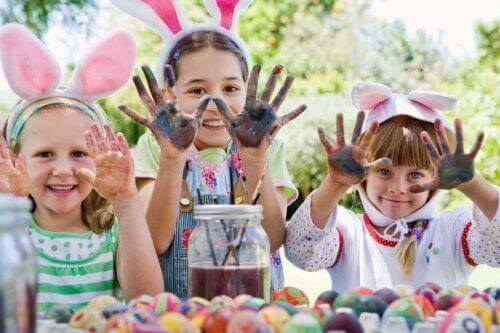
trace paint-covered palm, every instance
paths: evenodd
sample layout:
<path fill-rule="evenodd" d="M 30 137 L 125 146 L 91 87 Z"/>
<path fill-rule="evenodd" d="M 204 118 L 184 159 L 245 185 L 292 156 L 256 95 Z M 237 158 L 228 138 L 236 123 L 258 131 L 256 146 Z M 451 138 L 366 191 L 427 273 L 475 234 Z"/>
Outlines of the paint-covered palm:
<path fill-rule="evenodd" d="M 140 77 L 134 75 L 133 80 L 139 95 L 143 103 L 152 117 L 147 118 L 126 106 L 122 105 L 119 108 L 130 117 L 150 129 L 155 136 L 162 149 L 170 149 L 173 147 L 178 150 L 183 151 L 190 147 L 194 141 L 202 121 L 204 112 L 210 100 L 210 96 L 203 96 L 198 106 L 193 115 L 185 114 L 177 109 L 176 96 L 174 91 L 175 83 L 175 76 L 171 67 L 167 65 L 166 70 L 168 81 L 165 90 L 165 95 L 161 90 L 153 73 L 148 66 L 143 66 L 142 69 L 146 78 L 151 95 L 147 91 Z"/>
<path fill-rule="evenodd" d="M 91 183 L 94 188 L 100 195 L 108 200 L 129 198 L 137 193 L 135 182 L 133 159 L 126 141 L 123 134 L 116 135 L 111 129 L 109 125 L 105 125 L 106 136 L 97 125 L 93 125 L 92 130 L 86 133 L 87 146 L 95 164 L 95 173 L 88 169 L 81 169 L 77 171 L 78 176 Z"/>
<path fill-rule="evenodd" d="M 350 144 L 346 144 L 344 131 L 343 116 L 341 113 L 337 114 L 336 122 L 337 130 L 336 134 L 337 136 L 336 145 L 332 144 L 322 128 L 318 128 L 318 135 L 328 155 L 328 160 L 329 174 L 333 181 L 344 186 L 350 186 L 361 183 L 367 177 L 368 171 L 372 168 L 376 168 L 385 165 L 389 165 L 393 162 L 388 158 L 382 158 L 369 163 L 367 157 L 367 146 L 378 128 L 378 123 L 373 123 L 366 134 L 361 137 L 361 133 L 363 122 L 366 114 L 361 110 L 358 114 L 352 138 Z"/>
<path fill-rule="evenodd" d="M 446 137 L 442 123 L 439 119 L 435 121 L 434 126 L 437 136 L 438 144 L 441 150 L 441 154 L 436 148 L 427 132 L 422 132 L 421 137 L 431 158 L 437 166 L 437 172 L 435 177 L 427 183 L 414 185 L 410 187 L 410 191 L 416 193 L 428 190 L 443 189 L 451 189 L 473 179 L 475 173 L 474 164 L 474 160 L 482 145 L 484 138 L 484 133 L 480 132 L 472 149 L 468 154 L 464 153 L 463 134 L 463 130 L 462 123 L 459 119 L 455 119 L 456 137 L 456 148 L 454 152 L 451 152 L 449 143 Z"/>
<path fill-rule="evenodd" d="M 13 160 L 11 152 L 7 145 L 3 136 L 0 136 L 0 193 L 8 193 L 17 196 L 27 196 L 30 192 L 29 177 L 25 165 L 25 157 L 21 154 Z"/>
<path fill-rule="evenodd" d="M 240 114 L 233 116 L 225 103 L 222 99 L 215 98 L 214 101 L 225 120 L 226 127 L 232 138 L 243 147 L 259 147 L 263 139 L 267 140 L 268 145 L 276 135 L 281 127 L 297 117 L 306 110 L 306 106 L 302 105 L 286 115 L 280 117 L 276 114 L 287 95 L 295 77 L 288 75 L 285 82 L 271 103 L 270 100 L 276 86 L 277 81 L 282 70 L 282 66 L 276 66 L 273 72 L 269 78 L 260 99 L 256 98 L 260 70 L 260 66 L 255 66 L 252 71 L 248 84 L 246 101 L 244 111 Z"/>

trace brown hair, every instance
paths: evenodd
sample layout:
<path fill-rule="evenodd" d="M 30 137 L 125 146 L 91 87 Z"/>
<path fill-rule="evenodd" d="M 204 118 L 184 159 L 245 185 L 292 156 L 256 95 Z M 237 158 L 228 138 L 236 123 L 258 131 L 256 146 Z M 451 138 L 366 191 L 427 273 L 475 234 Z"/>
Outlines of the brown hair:
<path fill-rule="evenodd" d="M 115 215 L 109 202 L 98 194 L 93 188 L 91 193 L 84 199 L 81 205 L 84 224 L 88 226 L 94 233 L 102 233 L 111 227 L 115 219 Z M 48 110 L 55 110 L 53 109 L 62 110 L 68 108 L 76 110 L 63 103 L 55 103 L 44 107 L 37 112 Z M 16 155 L 21 151 L 21 134 L 14 147 L 13 150 Z M 5 135 L 5 127 L 7 123 L 6 120 L 4 127 L 4 137 Z"/>
<path fill-rule="evenodd" d="M 210 47 L 222 51 L 228 51 L 234 54 L 238 58 L 243 79 L 246 83 L 249 75 L 248 59 L 245 59 L 242 51 L 235 42 L 225 35 L 221 33 L 213 31 L 196 31 L 181 39 L 172 50 L 168 56 L 166 64 L 171 65 L 176 76 L 178 76 L 177 66 L 177 62 L 182 56 L 199 51 L 205 48 Z M 165 72 L 163 77 L 167 77 L 166 72 Z"/>
<path fill-rule="evenodd" d="M 437 138 L 433 123 L 431 123 L 406 116 L 397 116 L 382 123 L 370 142 L 368 146 L 368 161 L 374 161 L 380 158 L 387 157 L 391 159 L 394 166 L 411 166 L 423 169 L 434 171 L 435 166 L 426 149 L 425 145 L 420 136 L 421 132 L 425 131 L 428 132 L 434 144 L 440 153 L 441 150 L 437 143 Z M 413 271 L 418 240 L 415 233 L 399 236 L 406 237 L 398 246 L 396 255 L 402 267 L 404 274 L 408 276 L 412 274 Z M 445 132 L 451 147 L 455 146 L 455 141 L 451 132 L 446 129 Z M 414 228 L 422 228 L 422 226 L 417 222 Z"/>

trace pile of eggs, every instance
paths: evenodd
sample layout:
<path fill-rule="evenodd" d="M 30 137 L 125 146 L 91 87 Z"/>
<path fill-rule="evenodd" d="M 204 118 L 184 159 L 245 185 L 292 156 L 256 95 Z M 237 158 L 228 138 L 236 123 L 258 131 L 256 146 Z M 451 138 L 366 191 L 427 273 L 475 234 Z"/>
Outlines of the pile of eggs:
<path fill-rule="evenodd" d="M 401 285 L 391 289 L 382 289 L 375 291 L 362 287 L 340 294 L 334 291 L 327 291 L 321 294 L 313 305 L 300 289 L 288 287 L 274 293 L 272 302 L 242 294 L 234 299 L 227 296 L 218 296 L 209 301 L 198 297 L 181 300 L 171 293 L 164 293 L 154 296 L 142 295 L 132 299 L 127 306 L 110 296 L 100 296 L 75 313 L 57 306 L 46 314 L 46 332 L 55 332 L 58 324 L 61 332 L 75 332 L 88 331 L 92 332 L 193 333 L 213 333 L 217 332 L 244 333 L 299 333 L 344 332 L 348 333 L 369 332 L 395 333 L 414 332 L 422 333 L 475 332 L 479 333 L 500 332 L 497 319 L 500 314 L 500 289 L 492 287 L 480 292 L 468 286 L 461 286 L 452 290 L 444 290 L 435 284 L 429 283 L 415 290 L 412 286 Z"/>

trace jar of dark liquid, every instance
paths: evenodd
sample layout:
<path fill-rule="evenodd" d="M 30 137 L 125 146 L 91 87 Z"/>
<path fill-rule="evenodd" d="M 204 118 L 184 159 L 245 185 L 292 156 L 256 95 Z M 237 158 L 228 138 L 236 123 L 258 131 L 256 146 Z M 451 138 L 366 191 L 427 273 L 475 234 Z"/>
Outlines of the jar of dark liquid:
<path fill-rule="evenodd" d="M 270 247 L 267 235 L 261 224 L 263 218 L 261 205 L 201 205 L 194 208 L 194 215 L 197 225 L 190 237 L 188 247 L 189 287 L 189 295 L 202 297 L 209 300 L 217 295 L 226 295 L 232 297 L 245 294 L 270 300 L 270 278 L 269 267 Z"/>
<path fill-rule="evenodd" d="M 0 194 L 0 333 L 31 333 L 36 331 L 36 256 L 25 232 L 25 228 L 30 219 L 31 202 L 27 199 L 4 194 Z"/>

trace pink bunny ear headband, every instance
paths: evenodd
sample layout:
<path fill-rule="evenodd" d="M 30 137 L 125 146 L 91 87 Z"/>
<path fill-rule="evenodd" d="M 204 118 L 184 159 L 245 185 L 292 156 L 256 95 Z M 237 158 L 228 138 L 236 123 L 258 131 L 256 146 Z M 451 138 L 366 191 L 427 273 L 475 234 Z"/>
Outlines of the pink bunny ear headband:
<path fill-rule="evenodd" d="M 406 95 L 393 92 L 388 86 L 377 83 L 359 83 L 354 86 L 352 92 L 352 101 L 354 106 L 360 110 L 366 110 L 367 112 L 363 126 L 363 131 L 367 130 L 373 122 L 377 121 L 379 124 L 393 117 L 400 115 L 404 115 L 424 121 L 432 123 L 439 118 L 442 122 L 444 127 L 452 131 L 451 125 L 440 111 L 450 110 L 455 106 L 457 101 L 455 97 L 451 95 L 436 92 L 420 90 L 413 91 Z"/>
<path fill-rule="evenodd" d="M 58 103 L 63 103 L 85 113 L 101 124 L 107 123 L 107 119 L 103 110 L 96 102 L 99 98 L 107 96 L 117 90 L 126 83 L 131 75 L 135 62 L 135 44 L 132 38 L 126 31 L 120 30 L 112 32 L 90 49 L 80 61 L 65 89 L 58 89 L 61 77 L 61 69 L 54 56 L 42 42 L 24 26 L 19 24 L 7 24 L 0 31 L 0 58 L 5 75 L 11 88 L 22 100 L 11 113 L 7 125 L 6 136 L 7 142 L 14 145 L 27 119 L 32 115 L 45 106 Z"/>
<path fill-rule="evenodd" d="M 236 44 L 243 54 L 244 59 L 250 67 L 250 60 L 248 51 L 244 42 L 238 35 L 238 21 L 240 13 L 254 1 L 252 0 L 204 0 L 205 6 L 213 18 L 212 22 L 205 24 L 192 24 L 186 20 L 178 0 L 110 0 L 114 5 L 133 16 L 141 20 L 160 33 L 165 42 L 165 46 L 159 57 L 158 62 L 157 76 L 161 84 L 165 83 L 164 71 L 164 67 L 169 56 L 180 40 L 191 33 L 198 31 L 212 31 L 220 33 L 226 36 Z"/>

